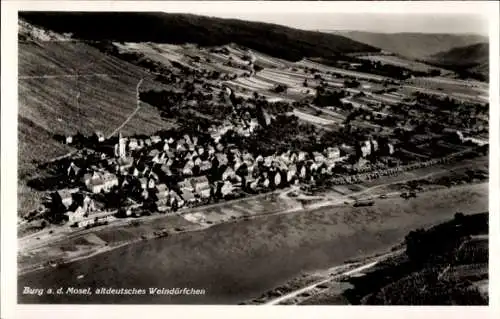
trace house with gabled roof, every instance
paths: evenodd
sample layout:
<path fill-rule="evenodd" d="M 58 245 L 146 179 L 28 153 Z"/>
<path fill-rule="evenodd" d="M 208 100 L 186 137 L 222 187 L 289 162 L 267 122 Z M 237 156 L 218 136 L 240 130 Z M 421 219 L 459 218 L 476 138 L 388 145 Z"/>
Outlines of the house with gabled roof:
<path fill-rule="evenodd" d="M 207 177 L 205 176 L 200 176 L 198 177 L 193 177 L 189 179 L 193 189 L 196 194 L 203 198 L 207 198 L 210 197 L 210 185 Z"/>
<path fill-rule="evenodd" d="M 332 171 L 335 167 L 337 161 L 336 158 L 330 158 L 326 160 L 324 164 L 326 165 L 327 171 L 331 173 Z"/>
<path fill-rule="evenodd" d="M 156 135 L 154 136 L 152 136 L 151 139 L 152 144 L 157 144 L 161 142 L 162 140 L 160 136 Z"/>
<path fill-rule="evenodd" d="M 275 158 L 274 156 L 266 156 L 264 159 L 264 166 L 268 167 L 272 166 L 272 164 Z"/>
<path fill-rule="evenodd" d="M 174 202 L 177 202 L 178 206 L 178 207 L 182 207 L 184 205 L 184 201 L 178 193 L 173 190 L 170 190 L 169 193 L 168 202 L 169 200 L 169 205 L 173 207 L 174 206 Z"/>
<path fill-rule="evenodd" d="M 190 160 L 186 162 L 182 169 L 182 173 L 185 175 L 191 175 L 193 174 L 192 170 L 194 166 L 194 162 L 191 160 Z"/>
<path fill-rule="evenodd" d="M 63 205 L 67 208 L 69 208 L 73 202 L 73 194 L 74 194 L 78 192 L 78 188 L 74 188 L 70 189 L 66 188 L 65 189 L 61 189 L 57 191 L 57 193 L 61 198 Z"/>
<path fill-rule="evenodd" d="M 193 159 L 194 165 L 200 166 L 202 162 L 201 158 L 199 157 L 194 157 Z"/>
<path fill-rule="evenodd" d="M 141 177 L 143 178 L 139 178 L 139 182 L 140 184 L 142 189 L 146 189 L 148 184 L 148 179 L 145 177 Z"/>
<path fill-rule="evenodd" d="M 163 164 L 160 168 L 161 171 L 167 176 L 172 176 L 173 174 L 169 165 L 165 164 Z"/>
<path fill-rule="evenodd" d="M 77 165 L 73 163 L 75 162 L 71 162 L 67 170 L 67 175 L 71 178 L 77 178 L 79 175 L 81 171 L 81 168 L 77 166 Z"/>
<path fill-rule="evenodd" d="M 150 189 L 154 189 L 156 185 L 156 180 L 154 178 L 150 177 L 149 176 L 148 181 L 147 188 Z"/>
<path fill-rule="evenodd" d="M 155 185 L 156 191 L 156 195 L 158 199 L 162 199 L 168 197 L 170 191 L 168 188 L 166 184 L 162 183 Z"/>
<path fill-rule="evenodd" d="M 284 163 L 289 163 L 290 161 L 290 155 L 291 153 L 289 149 L 288 151 L 283 153 L 279 156 L 279 160 Z"/>
<path fill-rule="evenodd" d="M 127 174 L 127 173 L 130 169 L 133 166 L 134 162 L 132 157 L 121 157 L 117 159 L 117 166 L 118 171 L 122 174 Z"/>
<path fill-rule="evenodd" d="M 226 180 L 222 186 L 221 191 L 223 197 L 227 196 L 233 193 L 234 189 L 234 187 L 232 183 Z"/>
<path fill-rule="evenodd" d="M 234 177 L 235 176 L 235 172 L 233 168 L 229 166 L 227 166 L 223 172 L 222 175 L 222 180 L 227 180 Z"/>
<path fill-rule="evenodd" d="M 253 162 L 255 161 L 254 156 L 250 153 L 246 151 L 242 153 L 241 158 L 244 162 L 249 161 L 249 162 Z"/>
<path fill-rule="evenodd" d="M 100 173 L 96 171 L 92 174 L 84 174 L 84 182 L 88 189 L 94 193 L 99 193 L 102 191 L 108 192 L 112 187 L 118 186 L 118 179 L 116 175 L 107 172 L 103 173 Z"/>
<path fill-rule="evenodd" d="M 166 163 L 167 159 L 168 159 L 165 152 L 162 152 L 155 155 L 152 160 L 153 163 L 162 164 Z"/>
<path fill-rule="evenodd" d="M 133 176 L 135 177 L 139 177 L 140 173 L 140 171 L 136 168 L 138 167 L 134 167 L 132 173 Z"/>
<path fill-rule="evenodd" d="M 212 163 L 211 162 L 207 160 L 208 161 L 202 161 L 199 166 L 200 167 L 200 171 L 203 172 L 209 171 L 212 167 Z"/>
<path fill-rule="evenodd" d="M 281 186 L 282 182 L 282 178 L 281 173 L 279 170 L 275 170 L 277 171 L 274 171 L 273 184 L 277 187 Z"/>
<path fill-rule="evenodd" d="M 194 190 L 194 189 L 191 183 L 189 178 L 185 178 L 187 179 L 182 180 L 177 183 L 178 188 L 182 190 L 183 189 L 189 189 Z"/>
<path fill-rule="evenodd" d="M 157 149 L 152 149 L 148 154 L 148 155 L 150 158 L 154 158 L 155 156 L 159 155 L 160 151 Z"/>
<path fill-rule="evenodd" d="M 185 144 L 180 142 L 181 141 L 178 141 L 176 147 L 176 151 L 178 152 L 187 151 L 187 149 Z"/>
<path fill-rule="evenodd" d="M 128 146 L 130 150 L 135 150 L 139 149 L 139 143 L 137 139 L 135 138 L 130 138 L 128 142 Z"/>
<path fill-rule="evenodd" d="M 260 184 L 265 188 L 271 187 L 270 186 L 270 181 L 268 177 L 266 176 L 265 178 L 261 179 L 262 183 Z"/>
<path fill-rule="evenodd" d="M 183 138 L 186 144 L 191 145 L 193 144 L 191 137 L 189 134 L 185 134 L 184 133 Z"/>
<path fill-rule="evenodd" d="M 208 151 L 209 156 L 214 154 L 216 153 L 216 149 L 211 145 L 209 145 L 207 149 L 207 153 Z"/>
<path fill-rule="evenodd" d="M 190 203 L 196 202 L 197 200 L 192 190 L 188 189 L 182 189 L 181 192 L 181 196 L 184 201 Z"/>
<path fill-rule="evenodd" d="M 205 150 L 203 146 L 198 146 L 196 151 L 197 151 L 198 156 L 200 156 L 204 154 L 205 152 Z"/>
<path fill-rule="evenodd" d="M 79 206 L 73 211 L 69 211 L 64 214 L 67 216 L 68 216 L 68 223 L 72 225 L 81 221 L 85 218 L 86 213 L 82 207 L 80 206 Z"/>
<path fill-rule="evenodd" d="M 325 152 L 326 152 L 328 160 L 329 159 L 335 159 L 340 158 L 340 149 L 337 147 L 331 147 L 327 148 Z"/>
<path fill-rule="evenodd" d="M 306 160 L 308 156 L 306 152 L 302 151 L 301 150 L 298 154 L 298 156 L 297 160 L 300 161 L 304 161 Z"/>
<path fill-rule="evenodd" d="M 163 148 L 164 151 L 166 151 L 170 150 L 170 146 L 168 142 L 169 141 L 164 141 Z"/>
<path fill-rule="evenodd" d="M 86 195 L 83 200 L 82 208 L 86 214 L 91 214 L 97 210 L 96 207 L 95 202 L 90 196 Z"/>
<path fill-rule="evenodd" d="M 228 158 L 226 154 L 222 153 L 216 153 L 215 156 L 217 159 L 219 163 L 219 166 L 223 165 L 227 165 L 228 163 Z"/>
<path fill-rule="evenodd" d="M 313 152 L 312 155 L 313 158 L 316 163 L 320 163 L 325 161 L 326 159 L 326 157 L 324 155 L 319 152 Z"/>

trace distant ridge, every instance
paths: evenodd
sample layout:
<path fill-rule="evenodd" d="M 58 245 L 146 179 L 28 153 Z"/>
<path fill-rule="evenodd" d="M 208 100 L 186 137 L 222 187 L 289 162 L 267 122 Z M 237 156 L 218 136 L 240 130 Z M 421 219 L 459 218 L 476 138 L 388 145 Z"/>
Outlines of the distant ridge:
<path fill-rule="evenodd" d="M 484 36 L 473 34 L 453 34 L 431 33 L 378 33 L 359 31 L 329 31 L 330 33 L 344 36 L 356 41 L 358 41 L 380 49 L 398 54 L 409 58 L 418 59 L 422 59 L 444 51 L 450 50 L 454 48 L 466 46 L 474 44 L 488 42 L 488 38 Z"/>
<path fill-rule="evenodd" d="M 124 12 L 20 12 L 19 17 L 35 25 L 61 33 L 72 33 L 74 37 L 87 40 L 127 42 L 150 42 L 180 44 L 187 43 L 192 43 L 204 46 L 215 46 L 227 44 L 232 42 L 270 55 L 292 61 L 296 61 L 306 57 L 327 57 L 340 54 L 358 52 L 376 52 L 381 51 L 372 46 L 341 36 L 328 33 L 300 30 L 274 24 L 217 18 L 187 14 L 176 14 L 145 12 L 138 13 Z"/>
<path fill-rule="evenodd" d="M 437 53 L 431 56 L 428 60 L 437 63 L 444 65 L 450 64 L 448 65 L 464 66 L 468 67 L 475 66 L 481 64 L 488 63 L 489 59 L 489 43 L 480 43 L 476 44 L 460 47 L 445 51 Z"/>
<path fill-rule="evenodd" d="M 424 60 L 434 65 L 454 70 L 458 72 L 466 72 L 483 78 L 487 80 L 489 72 L 489 43 L 480 43 L 461 47 L 437 53 Z"/>

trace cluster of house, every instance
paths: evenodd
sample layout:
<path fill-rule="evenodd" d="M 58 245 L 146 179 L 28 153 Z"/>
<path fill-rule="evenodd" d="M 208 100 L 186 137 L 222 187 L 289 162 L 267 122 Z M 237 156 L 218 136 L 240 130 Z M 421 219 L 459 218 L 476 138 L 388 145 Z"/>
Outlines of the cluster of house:
<path fill-rule="evenodd" d="M 381 146 L 377 140 L 377 139 L 370 138 L 370 139 L 364 141 L 359 144 L 359 149 L 360 153 L 359 155 L 360 159 L 366 158 L 368 156 L 381 150 Z M 392 155 L 394 152 L 394 145 L 391 143 L 386 143 L 385 145 L 381 145 L 384 147 L 383 153 L 387 155 Z"/>
<path fill-rule="evenodd" d="M 93 198 L 88 194 L 82 193 L 79 188 L 73 188 L 69 189 L 61 189 L 51 195 L 51 201 L 58 200 L 64 207 L 69 224 L 79 227 L 84 227 L 88 225 L 91 225 L 98 221 L 102 222 L 109 221 L 114 218 L 114 213 L 100 210 Z"/>
<path fill-rule="evenodd" d="M 241 151 L 239 147 L 234 145 L 223 145 L 220 141 L 221 136 L 230 129 L 236 129 L 226 122 L 224 126 L 210 130 L 212 141 L 200 141 L 197 137 L 186 134 L 178 138 L 154 136 L 145 139 L 119 137 L 113 148 L 113 157 L 102 156 L 107 168 L 93 166 L 84 170 L 71 163 L 68 169 L 68 175 L 77 176 L 87 193 L 97 194 L 101 193 L 105 194 L 116 187 L 129 190 L 127 194 L 135 204 L 139 203 L 152 202 L 158 211 L 171 211 L 184 206 L 203 202 L 212 197 L 225 198 L 241 189 L 258 192 L 262 190 L 283 187 L 299 181 L 309 181 L 325 174 L 331 174 L 336 164 L 346 158 L 337 147 L 330 147 L 321 152 L 288 152 L 267 156 Z M 91 206 L 82 204 L 67 213 L 71 222 L 81 225 L 92 222 L 96 216 L 95 205 Z"/>

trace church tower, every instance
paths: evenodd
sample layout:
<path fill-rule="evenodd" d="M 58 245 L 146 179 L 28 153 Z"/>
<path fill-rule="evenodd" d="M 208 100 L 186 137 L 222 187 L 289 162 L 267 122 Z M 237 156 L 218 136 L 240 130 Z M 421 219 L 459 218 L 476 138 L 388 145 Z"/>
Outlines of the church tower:
<path fill-rule="evenodd" d="M 119 144 L 115 145 L 115 156 L 122 158 L 125 158 L 126 156 L 126 143 L 127 139 L 123 137 L 121 132 L 120 130 L 119 135 L 118 143 Z"/>

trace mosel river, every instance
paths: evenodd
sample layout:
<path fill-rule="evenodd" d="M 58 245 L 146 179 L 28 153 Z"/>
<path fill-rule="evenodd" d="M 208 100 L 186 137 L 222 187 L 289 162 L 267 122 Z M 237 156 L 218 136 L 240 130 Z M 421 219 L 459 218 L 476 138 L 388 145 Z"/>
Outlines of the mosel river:
<path fill-rule="evenodd" d="M 168 237 L 141 242 L 55 268 L 34 272 L 20 277 L 18 281 L 18 299 L 20 303 L 101 303 L 191 304 L 235 304 L 255 297 L 305 272 L 328 268 L 342 263 L 349 259 L 384 251 L 401 242 L 409 231 L 419 227 L 426 227 L 453 218 L 454 212 L 478 213 L 488 211 L 487 186 L 482 185 L 462 191 L 447 190 L 442 194 L 429 193 L 419 194 L 417 199 L 404 200 L 400 198 L 381 200 L 372 207 L 347 207 L 327 208 L 316 211 L 279 215 L 237 223 L 219 225 L 203 231 L 179 234 Z M 24 288 L 43 289 L 43 293 L 23 294 Z M 115 294 L 97 294 L 97 289 L 116 289 Z M 150 294 L 150 288 L 160 288 L 160 294 Z M 127 294 L 118 292 L 122 288 L 129 289 Z M 56 293 L 62 287 L 63 294 Z M 46 292 L 52 288 L 52 295 Z"/>

